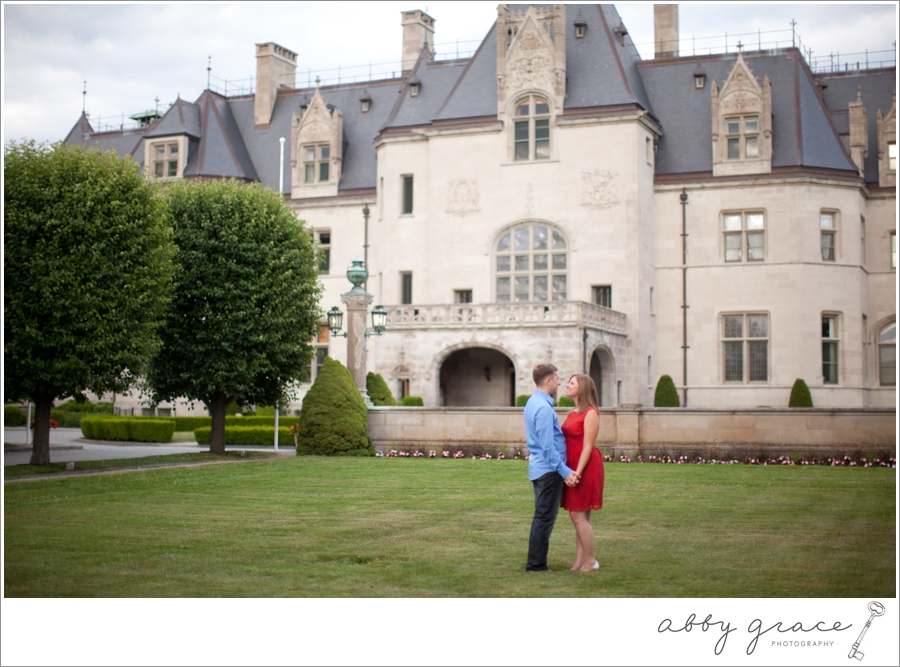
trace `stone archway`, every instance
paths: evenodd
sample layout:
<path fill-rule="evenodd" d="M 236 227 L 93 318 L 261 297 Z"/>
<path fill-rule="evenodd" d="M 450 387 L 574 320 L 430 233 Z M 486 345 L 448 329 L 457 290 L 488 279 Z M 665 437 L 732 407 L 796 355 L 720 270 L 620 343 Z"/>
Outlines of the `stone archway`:
<path fill-rule="evenodd" d="M 597 388 L 600 407 L 615 407 L 617 403 L 615 389 L 616 384 L 615 377 L 615 366 L 612 353 L 606 346 L 600 346 L 593 351 L 590 358 L 589 375 L 593 380 Z"/>
<path fill-rule="evenodd" d="M 503 352 L 493 348 L 473 346 L 456 350 L 447 355 L 439 366 L 440 405 L 462 407 L 499 407 L 515 405 L 515 367 L 513 361 Z"/>

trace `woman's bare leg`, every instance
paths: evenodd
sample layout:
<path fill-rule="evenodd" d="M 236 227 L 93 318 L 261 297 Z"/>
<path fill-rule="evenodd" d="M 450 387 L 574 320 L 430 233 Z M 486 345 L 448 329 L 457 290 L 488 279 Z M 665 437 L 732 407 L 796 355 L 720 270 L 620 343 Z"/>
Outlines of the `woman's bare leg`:
<path fill-rule="evenodd" d="M 584 563 L 584 559 L 583 546 L 581 542 L 578 526 L 579 519 L 578 516 L 583 514 L 583 512 L 574 512 L 570 511 L 569 514 L 575 528 L 576 538 L 576 559 L 571 570 L 575 571 L 580 570 Z"/>
<path fill-rule="evenodd" d="M 595 560 L 594 555 L 594 535 L 592 525 L 590 519 L 590 510 L 583 512 L 579 512 L 578 520 L 575 526 L 577 536 L 580 546 L 582 571 L 588 571 L 593 568 Z"/>

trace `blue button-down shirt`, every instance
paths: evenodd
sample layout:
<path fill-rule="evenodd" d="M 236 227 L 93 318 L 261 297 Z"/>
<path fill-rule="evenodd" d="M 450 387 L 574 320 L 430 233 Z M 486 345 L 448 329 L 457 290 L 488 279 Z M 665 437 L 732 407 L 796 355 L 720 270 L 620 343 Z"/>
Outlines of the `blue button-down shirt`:
<path fill-rule="evenodd" d="M 566 450 L 565 439 L 560 428 L 557 416 L 552 406 L 552 397 L 540 390 L 536 390 L 525 406 L 524 415 L 527 445 L 529 452 L 529 479 L 534 480 L 549 472 L 557 472 L 566 479 L 573 471 L 566 464 Z"/>

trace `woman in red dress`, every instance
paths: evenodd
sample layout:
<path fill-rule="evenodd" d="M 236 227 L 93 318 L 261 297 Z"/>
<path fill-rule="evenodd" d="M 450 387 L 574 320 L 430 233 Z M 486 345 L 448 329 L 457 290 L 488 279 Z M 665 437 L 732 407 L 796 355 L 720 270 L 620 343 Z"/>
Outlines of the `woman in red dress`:
<path fill-rule="evenodd" d="M 566 440 L 567 456 L 567 466 L 576 472 L 578 480 L 574 485 L 564 487 L 561 504 L 564 509 L 568 510 L 576 532 L 576 560 L 571 570 L 584 571 L 599 569 L 599 563 L 594 557 L 594 535 L 591 523 L 591 511 L 601 509 L 604 480 L 604 467 L 601 453 L 594 445 L 599 430 L 598 397 L 594 382 L 589 376 L 578 374 L 571 377 L 566 388 L 566 395 L 575 401 L 576 407 L 568 416 L 561 428 Z"/>

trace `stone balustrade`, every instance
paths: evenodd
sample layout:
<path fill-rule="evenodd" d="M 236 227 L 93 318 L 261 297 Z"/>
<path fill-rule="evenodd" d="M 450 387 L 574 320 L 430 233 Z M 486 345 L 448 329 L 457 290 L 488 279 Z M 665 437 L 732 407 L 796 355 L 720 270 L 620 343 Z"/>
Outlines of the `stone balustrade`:
<path fill-rule="evenodd" d="M 585 327 L 622 335 L 626 335 L 627 315 L 611 309 L 580 301 L 556 301 L 552 302 L 521 302 L 507 303 L 387 306 L 388 313 L 387 330 L 454 328 L 498 329 L 507 328 L 562 327 Z"/>

